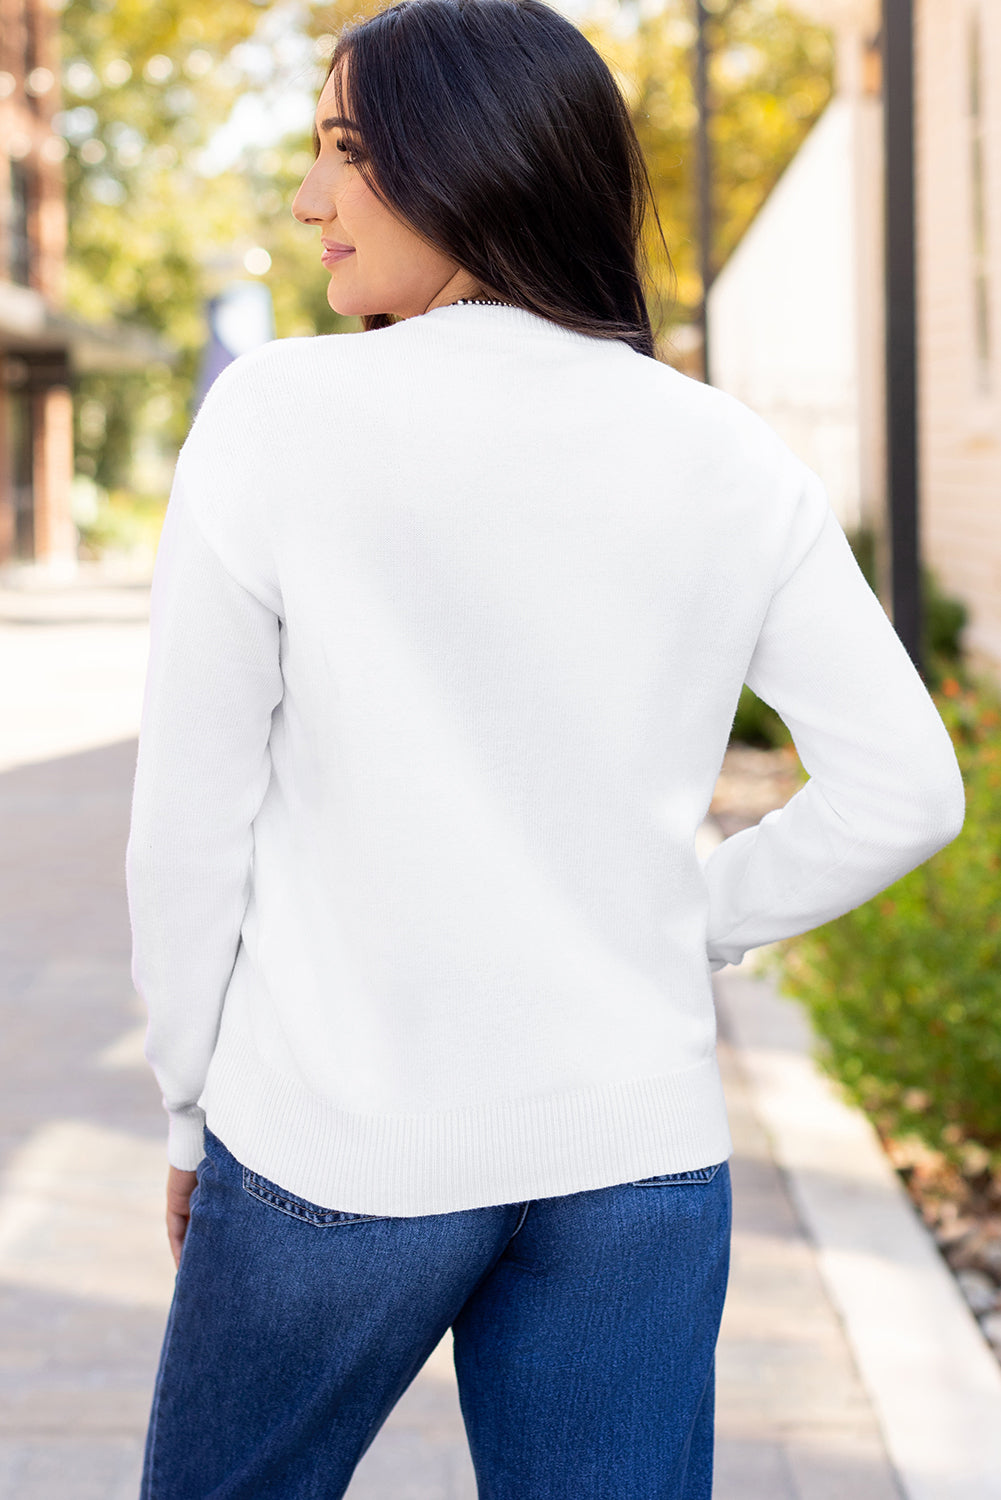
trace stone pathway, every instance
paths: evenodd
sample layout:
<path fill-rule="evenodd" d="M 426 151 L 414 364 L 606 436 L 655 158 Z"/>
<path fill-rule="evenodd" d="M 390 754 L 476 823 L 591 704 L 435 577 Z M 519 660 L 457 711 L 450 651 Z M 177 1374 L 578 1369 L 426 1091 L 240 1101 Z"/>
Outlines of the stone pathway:
<path fill-rule="evenodd" d="M 157 1089 L 142 1056 L 143 1009 L 131 986 L 123 866 L 146 642 L 143 582 L 109 578 L 94 568 L 72 585 L 0 587 L 0 672 L 5 710 L 0 727 L 0 1022 L 4 1035 L 0 1094 L 0 1500 L 136 1500 L 149 1399 L 174 1275 L 163 1228 L 164 1124 Z M 720 1049 L 737 1151 L 732 1160 L 735 1208 L 732 1272 L 719 1350 L 717 1500 L 900 1500 L 897 1486 L 837 1317 L 824 1291 L 813 1247 L 799 1220 L 750 1099 L 736 1050 L 726 1037 L 723 1011 Z M 348 1500 L 475 1500 L 447 1337 L 396 1407 L 355 1474 Z"/>

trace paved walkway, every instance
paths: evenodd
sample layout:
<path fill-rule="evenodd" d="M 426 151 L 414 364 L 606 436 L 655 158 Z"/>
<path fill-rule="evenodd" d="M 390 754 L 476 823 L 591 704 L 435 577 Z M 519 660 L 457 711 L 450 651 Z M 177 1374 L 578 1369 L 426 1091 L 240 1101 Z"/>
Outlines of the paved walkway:
<path fill-rule="evenodd" d="M 135 1500 L 149 1400 L 174 1273 L 162 1226 L 163 1118 L 155 1085 L 141 1054 L 144 1011 L 131 985 L 123 864 L 146 644 L 146 595 L 140 581 L 103 587 L 87 577 L 71 587 L 0 589 L 0 672 L 5 710 L 0 728 L 0 1018 L 4 1039 L 0 1084 L 0 1500 Z M 736 1148 L 732 1162 L 735 1208 L 732 1272 L 719 1349 L 716 1500 L 900 1500 L 876 1422 L 818 1270 L 817 1260 L 750 1100 L 738 1054 L 726 1037 L 723 1009 L 721 1052 Z M 475 1492 L 446 1338 L 397 1406 L 355 1474 L 348 1500 L 474 1500 Z"/>

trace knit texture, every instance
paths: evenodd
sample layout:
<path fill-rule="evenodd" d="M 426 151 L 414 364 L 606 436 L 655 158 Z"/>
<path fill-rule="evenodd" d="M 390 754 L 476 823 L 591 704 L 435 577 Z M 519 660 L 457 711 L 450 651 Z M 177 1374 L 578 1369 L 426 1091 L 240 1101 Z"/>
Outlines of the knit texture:
<path fill-rule="evenodd" d="M 576 333 L 516 307 L 449 305 L 372 332 L 279 340 L 235 360 L 211 386 L 179 456 L 152 579 L 150 647 L 126 863 L 135 984 L 149 1011 L 145 1053 L 164 1097 L 170 1163 L 195 1168 L 205 1122 L 248 1167 L 324 1208 L 392 1215 L 437 1213 L 573 1192 L 722 1161 L 732 1149 L 717 1064 L 711 973 L 757 946 L 812 928 L 867 900 L 956 837 L 965 815 L 961 773 L 940 715 L 853 556 L 818 477 L 745 405 L 615 341 Z M 787 721 L 810 780 L 784 806 L 700 858 L 696 851 L 744 681 Z"/>

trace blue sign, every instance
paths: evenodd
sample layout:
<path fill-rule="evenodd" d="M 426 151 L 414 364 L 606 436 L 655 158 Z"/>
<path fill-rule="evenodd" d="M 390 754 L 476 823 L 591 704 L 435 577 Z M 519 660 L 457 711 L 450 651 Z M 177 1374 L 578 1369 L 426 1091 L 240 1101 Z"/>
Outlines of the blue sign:
<path fill-rule="evenodd" d="M 276 338 L 271 290 L 261 281 L 236 280 L 208 301 L 206 308 L 209 336 L 203 355 L 196 391 L 195 410 L 199 407 L 207 391 L 222 369 L 240 355 Z"/>

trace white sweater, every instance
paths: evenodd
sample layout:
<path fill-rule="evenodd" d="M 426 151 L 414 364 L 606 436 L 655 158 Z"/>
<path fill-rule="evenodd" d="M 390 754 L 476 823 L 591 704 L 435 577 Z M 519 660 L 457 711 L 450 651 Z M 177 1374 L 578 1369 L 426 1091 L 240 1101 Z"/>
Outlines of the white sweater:
<path fill-rule="evenodd" d="M 852 554 L 818 477 L 745 405 L 617 342 L 575 333 L 519 308 L 447 305 L 376 331 L 276 341 L 238 359 L 212 385 L 180 454 L 153 575 L 149 658 L 126 865 L 135 983 L 150 1015 L 145 1050 L 169 1112 L 168 1161 L 193 1170 L 206 1123 L 245 1165 L 313 1203 L 385 1216 L 436 1213 L 573 1192 L 721 1161 L 733 1150 L 717 1065 L 711 972 L 758 946 L 828 921 L 871 897 L 956 837 L 965 816 L 961 774 L 943 721 Z M 695 851 L 744 681 L 785 718 L 810 778 L 784 808 L 723 842 L 704 863 Z"/>

